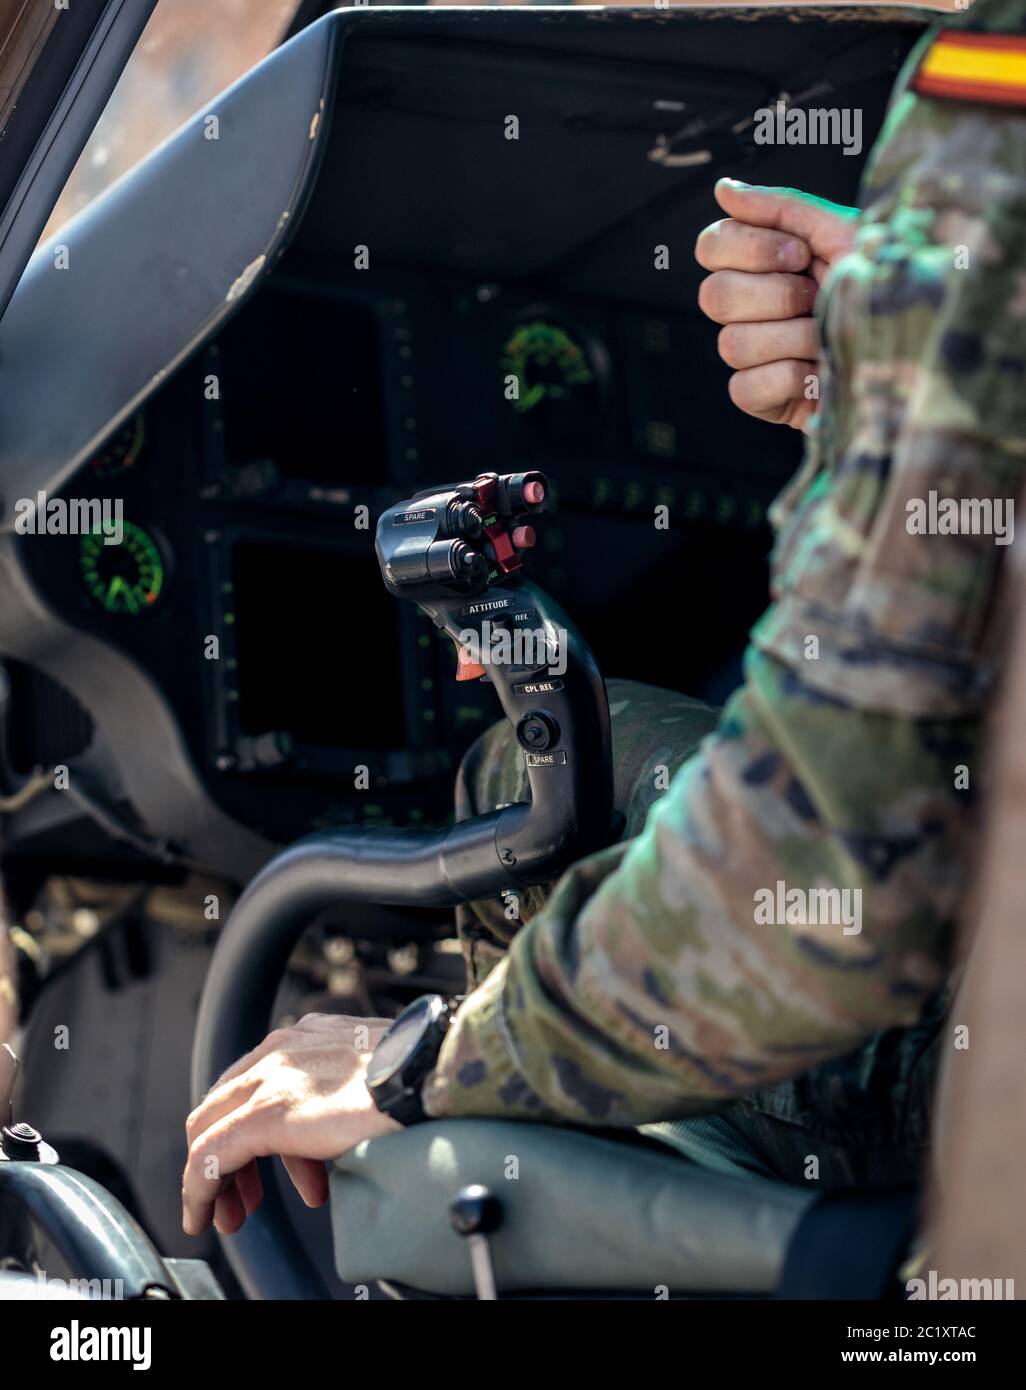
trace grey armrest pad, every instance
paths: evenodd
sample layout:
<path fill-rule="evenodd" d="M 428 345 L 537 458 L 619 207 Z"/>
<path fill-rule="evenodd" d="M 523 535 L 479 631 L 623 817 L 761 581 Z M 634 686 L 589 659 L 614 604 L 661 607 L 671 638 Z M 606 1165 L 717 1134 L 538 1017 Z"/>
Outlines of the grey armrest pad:
<path fill-rule="evenodd" d="M 769 1292 L 776 1288 L 790 1236 L 815 1194 L 754 1177 L 739 1178 L 705 1171 L 671 1153 L 550 1126 L 487 1120 L 454 1120 L 430 1123 L 361 1144 L 335 1163 L 331 1178 L 331 1208 L 339 1276 L 353 1284 L 388 1278 L 438 1295 L 474 1293 L 466 1244 L 450 1228 L 448 1207 L 459 1188 L 471 1183 L 485 1183 L 501 1201 L 505 1214 L 502 1227 L 490 1240 L 498 1289 L 507 1292 L 551 1289 L 651 1291 Z"/>

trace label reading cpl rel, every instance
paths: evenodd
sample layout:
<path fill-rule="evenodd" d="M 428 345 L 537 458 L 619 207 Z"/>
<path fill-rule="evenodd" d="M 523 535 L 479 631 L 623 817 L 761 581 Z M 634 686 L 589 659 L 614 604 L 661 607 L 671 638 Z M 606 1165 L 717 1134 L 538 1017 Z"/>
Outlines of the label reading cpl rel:
<path fill-rule="evenodd" d="M 513 686 L 514 693 L 520 697 L 530 697 L 540 694 L 554 693 L 563 689 L 563 682 L 558 679 L 544 681 L 517 683 Z"/>

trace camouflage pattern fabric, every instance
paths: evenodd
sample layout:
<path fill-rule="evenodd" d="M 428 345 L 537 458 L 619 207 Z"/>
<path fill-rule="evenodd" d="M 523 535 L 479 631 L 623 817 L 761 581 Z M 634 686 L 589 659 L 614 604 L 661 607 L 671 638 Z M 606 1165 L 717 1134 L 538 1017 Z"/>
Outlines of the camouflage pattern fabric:
<path fill-rule="evenodd" d="M 941 990 L 918 1027 L 876 1034 L 863 1046 L 804 1075 L 744 1098 L 722 1111 L 669 1124 L 644 1125 L 646 1131 L 706 1167 L 786 1179 L 804 1171 L 808 1154 L 817 1155 L 819 1180 L 825 1187 L 887 1187 L 916 1179 L 929 1138 L 931 1101 L 946 994 Z M 715 729 L 719 711 L 679 694 L 633 682 L 611 679 L 607 684 L 611 716 L 615 811 L 621 820 L 624 840 L 639 834 L 662 787 Z M 465 757 L 457 783 L 457 819 L 463 819 L 527 797 L 528 785 L 523 757 L 509 724 L 503 720 L 481 737 Z M 520 925 L 542 909 L 554 885 L 524 890 L 513 903 L 508 897 L 478 901 L 456 911 L 470 987 L 478 985 L 502 958 Z"/>
<path fill-rule="evenodd" d="M 744 685 L 726 706 L 717 729 L 657 799 L 641 834 L 573 866 L 460 1010 L 424 1095 L 431 1115 L 493 1115 L 621 1127 L 799 1094 L 827 1120 L 838 1088 L 829 1059 L 854 1058 L 868 1095 L 881 1074 L 907 1095 L 922 1070 L 905 1058 L 880 1071 L 877 1061 L 904 1029 L 925 1028 L 916 1057 L 930 1053 L 930 1017 L 949 970 L 952 933 L 973 860 L 973 809 L 981 720 L 996 679 L 1002 637 L 992 615 L 1006 547 L 987 534 L 911 534 L 906 504 L 930 497 L 1009 501 L 1022 491 L 1026 430 L 1026 115 L 1023 108 L 921 98 L 906 88 L 930 36 L 910 59 L 865 175 L 855 251 L 836 266 L 816 304 L 822 336 L 821 407 L 799 476 L 777 501 L 770 609 L 752 633 Z M 754 896 L 781 882 L 790 888 L 861 891 L 861 931 L 753 917 Z M 969 14 L 946 23 L 980 32 L 1026 34 L 1023 0 L 981 0 Z"/>

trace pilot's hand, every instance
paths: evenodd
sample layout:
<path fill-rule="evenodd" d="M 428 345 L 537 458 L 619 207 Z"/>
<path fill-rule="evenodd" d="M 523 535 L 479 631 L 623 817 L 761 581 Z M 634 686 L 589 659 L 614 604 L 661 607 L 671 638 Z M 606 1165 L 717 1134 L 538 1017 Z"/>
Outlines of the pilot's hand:
<path fill-rule="evenodd" d="M 364 1139 L 398 1130 L 400 1125 L 377 1109 L 365 1085 L 366 1063 L 391 1020 L 309 1014 L 289 1029 L 277 1030 L 225 1072 L 188 1119 L 186 1126 L 190 1149 L 183 1177 L 183 1228 L 188 1234 L 201 1235 L 213 1221 L 221 1234 L 235 1233 L 263 1198 L 256 1158 L 280 1154 L 295 1186 L 308 1207 L 321 1206 L 328 1198 L 326 1163 Z"/>
<path fill-rule="evenodd" d="M 698 305 L 708 317 L 723 325 L 718 341 L 719 354 L 734 371 L 729 383 L 730 398 L 740 409 L 763 420 L 804 428 L 817 408 L 817 399 L 807 399 L 807 378 L 816 375 L 819 346 L 816 324 L 812 314 L 818 290 L 831 266 L 852 248 L 857 211 L 792 189 L 751 186 L 724 177 L 715 184 L 715 197 L 728 216 L 702 230 L 694 250 L 700 266 L 712 272 L 700 285 Z"/>

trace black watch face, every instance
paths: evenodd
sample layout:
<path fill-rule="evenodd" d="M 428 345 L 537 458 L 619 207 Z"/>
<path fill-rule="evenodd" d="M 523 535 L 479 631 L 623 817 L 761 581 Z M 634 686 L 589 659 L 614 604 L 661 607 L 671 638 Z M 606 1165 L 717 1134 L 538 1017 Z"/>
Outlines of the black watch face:
<path fill-rule="evenodd" d="M 398 1018 L 388 1033 L 378 1044 L 368 1065 L 366 1083 L 372 1088 L 385 1082 L 401 1068 L 416 1048 L 430 1024 L 431 1014 L 428 1007 L 409 1010 Z"/>

